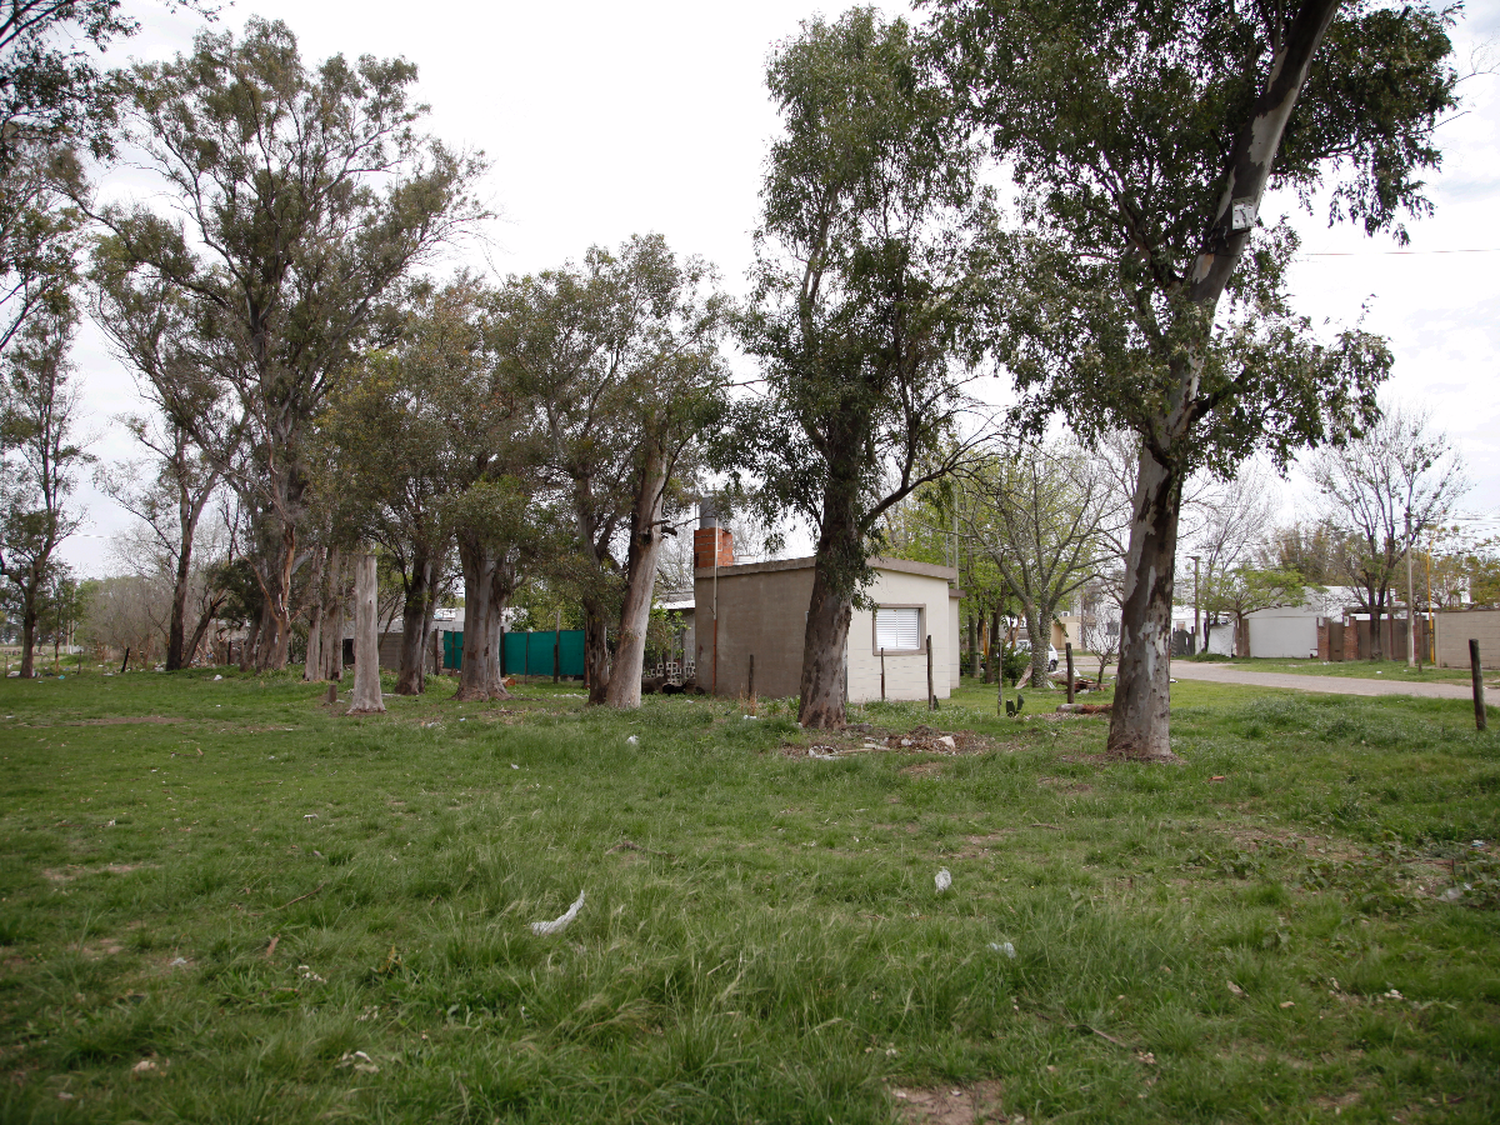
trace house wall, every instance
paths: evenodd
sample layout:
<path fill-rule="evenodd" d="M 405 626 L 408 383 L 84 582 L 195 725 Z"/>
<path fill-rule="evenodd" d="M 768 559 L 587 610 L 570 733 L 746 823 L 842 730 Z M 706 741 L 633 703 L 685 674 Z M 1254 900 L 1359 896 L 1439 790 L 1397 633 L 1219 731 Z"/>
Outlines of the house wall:
<path fill-rule="evenodd" d="M 1469 610 L 1465 611 L 1439 611 L 1435 615 L 1436 661 L 1440 667 L 1466 667 L 1470 665 L 1468 642 L 1470 638 L 1478 640 L 1482 668 L 1500 668 L 1500 610 Z"/>
<path fill-rule="evenodd" d="M 961 593 L 955 589 L 949 591 L 949 627 L 952 649 L 951 667 L 949 680 L 950 690 L 955 690 L 961 685 L 962 661 L 962 630 L 960 617 Z"/>
<path fill-rule="evenodd" d="M 694 571 L 696 680 L 702 689 L 721 695 L 736 696 L 748 690 L 750 657 L 754 656 L 756 695 L 772 699 L 799 694 L 803 644 L 813 576 L 810 560 L 802 559 L 718 569 L 717 587 L 717 674 L 715 670 L 715 582 L 712 569 Z"/>
<path fill-rule="evenodd" d="M 758 697 L 781 698 L 799 694 L 807 611 L 813 584 L 812 560 L 805 558 L 718 568 L 717 577 L 717 681 L 715 675 L 714 571 L 710 568 L 695 571 L 695 649 L 699 687 L 722 696 L 738 696 L 750 689 L 750 658 L 754 656 L 754 690 Z M 900 561 L 890 563 L 902 570 L 881 569 L 882 560 L 875 560 L 876 579 L 864 593 L 874 604 L 923 606 L 921 633 L 932 635 L 934 694 L 947 699 L 959 673 L 958 602 L 950 596 L 949 582 L 957 575 L 951 568 Z M 880 657 L 874 646 L 874 612 L 856 609 L 852 615 L 847 651 L 850 701 L 859 702 L 880 698 Z M 886 694 L 889 699 L 926 699 L 926 654 L 886 656 Z"/>
<path fill-rule="evenodd" d="M 930 635 L 933 653 L 933 691 L 938 698 L 948 698 L 959 665 L 957 615 L 951 603 L 947 577 L 878 570 L 876 579 L 865 593 L 875 605 L 922 606 L 920 633 L 924 638 Z M 875 646 L 874 612 L 870 609 L 856 610 L 852 616 L 848 647 L 848 696 L 851 703 L 881 699 L 881 658 Z M 885 698 L 895 700 L 925 700 L 927 696 L 927 660 L 925 648 L 917 654 L 887 654 L 885 658 Z M 944 568 L 930 567 L 945 574 L 954 573 Z"/>

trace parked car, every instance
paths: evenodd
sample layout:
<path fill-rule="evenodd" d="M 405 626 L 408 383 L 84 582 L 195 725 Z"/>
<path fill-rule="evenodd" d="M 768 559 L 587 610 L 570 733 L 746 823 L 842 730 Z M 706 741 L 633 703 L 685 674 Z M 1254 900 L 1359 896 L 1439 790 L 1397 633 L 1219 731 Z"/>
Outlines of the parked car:
<path fill-rule="evenodd" d="M 1047 652 L 1048 672 L 1056 671 L 1059 665 L 1059 655 L 1055 647 L 1049 643 Z M 1015 648 L 1019 651 L 1029 654 L 1031 650 L 1031 643 L 1029 637 L 1019 637 L 1015 643 Z"/>

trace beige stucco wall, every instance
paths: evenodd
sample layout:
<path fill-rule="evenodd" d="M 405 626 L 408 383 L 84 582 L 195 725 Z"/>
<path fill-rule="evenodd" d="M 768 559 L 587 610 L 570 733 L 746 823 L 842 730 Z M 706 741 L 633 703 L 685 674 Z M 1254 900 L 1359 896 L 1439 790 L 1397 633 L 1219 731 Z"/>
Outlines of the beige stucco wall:
<path fill-rule="evenodd" d="M 720 695 L 737 696 L 748 690 L 750 657 L 754 655 L 754 687 L 758 697 L 777 698 L 798 695 L 808 603 L 812 592 L 813 571 L 811 558 L 720 568 L 717 575 L 718 636 L 717 689 L 714 670 L 714 571 L 708 568 L 695 571 L 697 678 L 699 685 Z M 959 673 L 957 601 L 949 597 L 949 584 L 957 575 L 952 569 L 925 564 L 876 560 L 876 579 L 865 593 L 874 604 L 923 606 L 922 633 L 932 635 L 934 691 L 939 698 L 948 698 Z M 880 660 L 874 646 L 874 612 L 856 609 L 851 618 L 848 652 L 849 700 L 859 702 L 880 698 Z M 926 699 L 926 653 L 886 657 L 887 699 Z M 883 569 L 881 563 L 902 568 L 898 570 Z"/>
<path fill-rule="evenodd" d="M 1478 641 L 1482 666 L 1486 668 L 1500 667 L 1500 610 L 1441 611 L 1435 614 L 1436 663 L 1444 667 L 1468 667 L 1470 663 L 1468 641 L 1472 638 Z"/>
<path fill-rule="evenodd" d="M 717 677 L 715 673 L 715 580 L 711 568 L 694 572 L 696 680 L 704 690 L 734 697 L 748 690 L 750 657 L 754 655 L 756 695 L 768 698 L 790 697 L 799 693 L 803 641 L 813 576 L 810 560 L 787 560 L 783 563 L 752 564 L 719 569 L 717 583 Z"/>

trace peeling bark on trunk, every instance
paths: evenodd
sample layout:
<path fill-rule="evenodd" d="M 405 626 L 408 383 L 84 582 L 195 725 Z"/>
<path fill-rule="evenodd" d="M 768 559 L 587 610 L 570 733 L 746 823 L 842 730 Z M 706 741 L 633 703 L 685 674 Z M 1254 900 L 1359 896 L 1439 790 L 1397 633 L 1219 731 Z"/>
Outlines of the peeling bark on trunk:
<path fill-rule="evenodd" d="M 242 643 L 239 664 L 239 670 L 246 673 L 252 668 L 261 625 L 261 616 L 257 615 L 250 623 L 245 639 Z"/>
<path fill-rule="evenodd" d="M 1108 743 L 1111 753 L 1152 761 L 1176 760 L 1169 747 L 1169 676 L 1171 601 L 1183 470 L 1178 450 L 1194 440 L 1194 427 L 1207 407 L 1198 395 L 1206 343 L 1191 342 L 1171 359 L 1172 381 L 1165 410 L 1141 436 L 1146 437 L 1135 496 L 1122 619 L 1121 654 Z M 1284 44 L 1247 118 L 1237 131 L 1227 163 L 1222 194 L 1188 279 L 1187 302 L 1193 308 L 1178 315 L 1196 318 L 1201 333 L 1213 332 L 1214 312 L 1250 236 L 1249 228 L 1234 229 L 1234 203 L 1245 202 L 1258 211 L 1284 132 L 1317 51 L 1339 6 L 1339 0 L 1311 0 L 1298 8 L 1285 33 Z"/>
<path fill-rule="evenodd" d="M 458 688 L 452 699 L 459 701 L 480 701 L 511 698 L 499 675 L 499 646 L 502 637 L 501 622 L 508 590 L 496 580 L 501 562 L 497 551 L 474 536 L 459 535 L 459 555 L 465 583 L 465 613 L 463 654 Z"/>
<path fill-rule="evenodd" d="M 1031 648 L 1030 688 L 1042 689 L 1048 686 L 1048 650 L 1050 642 L 1050 624 L 1052 615 L 1050 606 L 1027 606 L 1023 605 L 1027 626 L 1027 633 Z"/>
<path fill-rule="evenodd" d="M 1133 521 L 1125 572 L 1125 587 L 1121 615 L 1121 654 L 1107 745 L 1110 753 L 1131 758 L 1156 761 L 1176 761 L 1169 742 L 1171 609 L 1182 478 L 1158 462 L 1149 451 L 1143 451 L 1133 503 Z"/>
<path fill-rule="evenodd" d="M 622 605 L 615 663 L 606 687 L 606 701 L 610 707 L 632 709 L 640 706 L 646 637 L 650 616 L 658 558 L 660 553 L 666 481 L 665 459 L 655 449 L 647 455 L 632 517 L 632 528 L 627 565 L 627 582 Z"/>
<path fill-rule="evenodd" d="M 828 580 L 821 565 L 816 565 L 808 612 L 800 686 L 801 699 L 798 720 L 804 728 L 819 729 L 842 728 L 846 721 L 844 661 L 853 602 L 852 596 L 838 592 Z"/>
<path fill-rule="evenodd" d="M 325 664 L 322 651 L 322 636 L 323 610 L 327 595 L 327 578 L 325 568 L 327 549 L 320 549 L 315 554 L 314 567 L 310 587 L 314 601 L 310 616 L 309 631 L 303 678 L 305 683 L 322 681 Z"/>
<path fill-rule="evenodd" d="M 355 558 L 355 676 L 350 708 L 347 715 L 379 714 L 386 710 L 382 701 L 379 668 L 378 578 L 376 556 L 372 553 L 362 553 Z"/>
<path fill-rule="evenodd" d="M 344 593 L 345 574 L 344 559 L 341 550 L 334 548 L 329 553 L 326 578 L 327 584 L 327 596 L 322 606 L 321 642 L 323 665 L 323 678 L 332 681 L 343 681 L 343 659 Z"/>

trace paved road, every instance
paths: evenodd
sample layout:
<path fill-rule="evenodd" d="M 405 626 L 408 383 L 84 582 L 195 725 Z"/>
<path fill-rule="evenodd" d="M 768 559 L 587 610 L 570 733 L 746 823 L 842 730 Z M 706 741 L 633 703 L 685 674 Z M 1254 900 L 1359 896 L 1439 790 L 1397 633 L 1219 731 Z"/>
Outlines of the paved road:
<path fill-rule="evenodd" d="M 1372 678 L 1366 679 L 1253 671 L 1209 663 L 1173 661 L 1170 674 L 1176 679 L 1205 681 L 1241 685 L 1282 688 L 1328 694 L 1341 694 L 1365 696 L 1398 695 L 1452 699 L 1472 699 L 1471 689 L 1468 685 L 1410 682 Z M 1486 702 L 1492 704 L 1500 701 L 1500 693 L 1487 683 Z"/>

